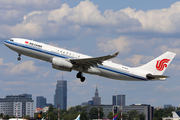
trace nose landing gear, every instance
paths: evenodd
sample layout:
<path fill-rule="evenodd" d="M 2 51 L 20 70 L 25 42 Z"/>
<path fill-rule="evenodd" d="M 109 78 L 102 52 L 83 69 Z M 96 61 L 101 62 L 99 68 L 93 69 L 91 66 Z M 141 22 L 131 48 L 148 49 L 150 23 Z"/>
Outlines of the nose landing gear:
<path fill-rule="evenodd" d="M 77 73 L 76 77 L 81 79 L 79 80 L 82 82 L 86 81 L 85 80 L 85 78 L 82 73 L 83 72 L 78 72 L 80 73 Z"/>
<path fill-rule="evenodd" d="M 17 59 L 19 62 L 21 59 L 21 54 L 18 54 L 19 57 Z"/>

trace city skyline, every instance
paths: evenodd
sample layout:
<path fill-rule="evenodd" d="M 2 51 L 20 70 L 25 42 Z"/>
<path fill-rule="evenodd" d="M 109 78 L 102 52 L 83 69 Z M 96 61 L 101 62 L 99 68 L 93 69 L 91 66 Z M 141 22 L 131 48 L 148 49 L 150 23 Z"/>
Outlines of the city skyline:
<path fill-rule="evenodd" d="M 17 94 L 22 92 L 27 93 L 31 93 L 34 100 L 36 100 L 36 96 L 44 96 L 49 104 L 54 102 L 54 90 L 57 80 L 61 80 L 62 74 L 68 83 L 67 92 L 68 96 L 67 101 L 68 101 L 67 106 L 75 106 L 91 99 L 97 84 L 101 99 L 101 104 L 111 104 L 112 99 L 112 95 L 124 93 L 126 96 L 126 105 L 129 105 L 133 103 L 149 104 L 153 106 L 163 106 L 163 104 L 172 104 L 172 106 L 178 106 L 180 102 L 179 92 L 180 88 L 180 82 L 179 78 L 180 72 L 180 44 L 179 40 L 180 38 L 179 27 L 180 1 L 176 0 L 166 1 L 162 0 L 156 1 L 154 0 L 150 1 L 136 0 L 138 1 L 129 0 L 125 1 L 119 0 L 111 1 L 105 0 L 78 0 L 74 1 L 60 0 L 42 0 L 38 2 L 35 0 L 24 0 L 24 2 L 16 0 L 14 2 L 9 0 L 5 1 L 0 1 L 0 15 L 2 19 L 0 19 L 0 71 L 0 97 L 3 97 L 8 94 Z M 136 67 L 144 64 L 156 57 L 167 51 L 171 51 L 177 53 L 175 58 L 164 74 L 171 77 L 164 81 L 133 82 L 114 80 L 92 75 L 85 74 L 86 80 L 83 84 L 76 77 L 77 71 L 67 72 L 60 71 L 50 68 L 52 67 L 49 63 L 25 56 L 21 55 L 21 61 L 17 61 L 18 54 L 7 48 L 2 42 L 11 38 L 12 37 L 17 37 L 30 39 L 52 45 L 61 47 L 70 50 L 89 55 L 93 57 L 101 56 L 119 52 L 119 55 L 111 61 L 132 67 Z"/>

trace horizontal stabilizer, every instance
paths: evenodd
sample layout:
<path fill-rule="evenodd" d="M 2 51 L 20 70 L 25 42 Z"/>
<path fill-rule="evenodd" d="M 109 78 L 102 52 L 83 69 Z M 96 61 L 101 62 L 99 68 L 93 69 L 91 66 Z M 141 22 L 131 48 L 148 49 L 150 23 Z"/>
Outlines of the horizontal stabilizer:
<path fill-rule="evenodd" d="M 169 78 L 169 76 L 161 75 L 157 75 L 147 74 L 146 77 L 151 80 L 156 79 L 157 80 L 158 79 L 162 79 Z"/>

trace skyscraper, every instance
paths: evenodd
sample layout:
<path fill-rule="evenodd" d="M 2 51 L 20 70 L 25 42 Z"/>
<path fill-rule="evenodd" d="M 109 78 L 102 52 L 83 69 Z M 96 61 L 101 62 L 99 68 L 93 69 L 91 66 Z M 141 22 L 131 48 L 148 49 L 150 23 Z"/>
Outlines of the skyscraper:
<path fill-rule="evenodd" d="M 121 95 L 117 95 L 117 99 L 115 94 L 114 96 L 113 94 L 112 99 L 112 104 L 115 105 L 116 105 L 116 98 L 117 100 L 117 105 L 120 106 L 121 106 Z M 125 95 L 122 95 L 122 106 L 125 106 Z"/>
<path fill-rule="evenodd" d="M 93 105 L 101 105 L 101 97 L 99 97 L 97 86 L 96 84 L 96 86 L 95 97 L 91 98 L 93 99 Z"/>
<path fill-rule="evenodd" d="M 39 108 L 43 108 L 47 106 L 46 100 L 47 99 L 42 96 L 37 96 L 36 99 L 36 108 L 39 107 Z"/>
<path fill-rule="evenodd" d="M 62 109 L 66 110 L 67 108 L 67 81 L 61 80 L 63 81 L 58 80 L 56 86 L 56 88 L 54 98 L 54 107 L 57 108 L 60 106 L 60 109 Z"/>

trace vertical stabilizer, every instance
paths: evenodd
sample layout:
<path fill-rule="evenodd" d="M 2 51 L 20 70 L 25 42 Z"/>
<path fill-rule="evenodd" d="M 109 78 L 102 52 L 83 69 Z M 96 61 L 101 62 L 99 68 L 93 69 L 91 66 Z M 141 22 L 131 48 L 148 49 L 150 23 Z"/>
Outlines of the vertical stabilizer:
<path fill-rule="evenodd" d="M 158 57 L 154 59 L 148 63 L 137 68 L 148 71 L 154 74 L 155 75 L 162 75 L 173 59 L 175 57 L 176 53 L 170 52 L 169 51 L 165 53 Z"/>
<path fill-rule="evenodd" d="M 80 120 L 80 113 L 77 118 L 74 120 Z"/>

